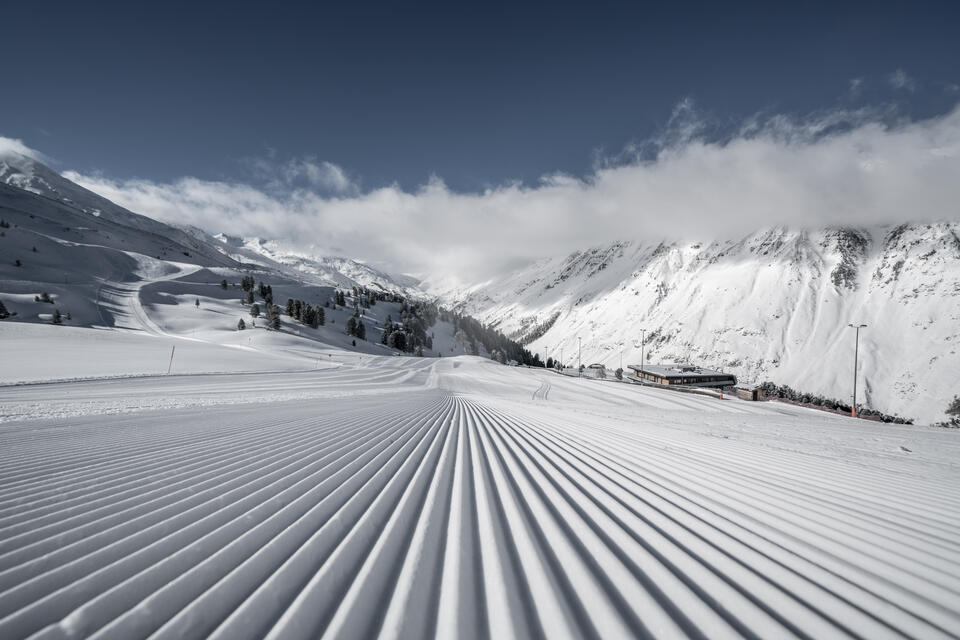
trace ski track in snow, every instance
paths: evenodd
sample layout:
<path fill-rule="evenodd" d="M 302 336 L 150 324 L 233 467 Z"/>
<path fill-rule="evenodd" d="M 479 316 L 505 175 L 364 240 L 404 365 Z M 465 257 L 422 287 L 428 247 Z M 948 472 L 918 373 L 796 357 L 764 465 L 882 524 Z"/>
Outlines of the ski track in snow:
<path fill-rule="evenodd" d="M 22 417 L 0 425 L 0 637 L 420 638 L 769 637 L 947 638 L 960 636 L 960 487 L 955 433 L 918 427 L 879 426 L 771 403 L 726 401 L 622 384 L 603 384 L 465 359 L 370 358 L 352 367 L 309 372 L 124 379 L 0 388 L 3 413 Z M 103 408 L 154 393 L 165 405 L 128 406 L 129 415 L 102 416 Z M 28 420 L 30 407 L 57 408 Z"/>

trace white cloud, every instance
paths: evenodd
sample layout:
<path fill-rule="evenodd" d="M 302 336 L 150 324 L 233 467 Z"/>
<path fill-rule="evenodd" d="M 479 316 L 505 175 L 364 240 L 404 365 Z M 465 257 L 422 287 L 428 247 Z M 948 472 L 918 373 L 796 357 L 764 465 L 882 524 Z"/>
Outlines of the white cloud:
<path fill-rule="evenodd" d="M 348 191 L 352 186 L 351 182 L 340 167 L 332 163 L 325 161 L 318 163 L 307 161 L 302 161 L 294 166 L 295 175 L 303 174 L 311 184 L 317 187 L 341 193 Z"/>
<path fill-rule="evenodd" d="M 911 92 L 916 89 L 916 81 L 908 75 L 903 69 L 898 69 L 888 76 L 888 81 L 893 88 L 900 90 L 906 90 Z"/>
<path fill-rule="evenodd" d="M 40 152 L 27 146 L 22 140 L 0 136 L 0 156 L 11 153 L 15 153 L 29 157 L 42 162 L 49 162 L 49 158 Z"/>
<path fill-rule="evenodd" d="M 479 193 L 457 193 L 436 177 L 412 192 L 393 185 L 360 193 L 339 171 L 310 160 L 309 167 L 281 163 L 275 173 L 316 182 L 327 194 L 300 187 L 283 191 L 255 188 L 246 184 L 185 178 L 166 184 L 140 180 L 119 180 L 67 172 L 67 177 L 130 209 L 170 222 L 197 225 L 210 231 L 275 238 L 303 247 L 338 248 L 344 253 L 402 272 L 474 280 L 491 276 L 526 258 L 561 254 L 577 248 L 621 238 L 679 237 L 704 238 L 742 233 L 773 225 L 865 225 L 913 220 L 957 218 L 960 189 L 960 108 L 936 118 L 914 122 L 900 122 L 887 111 L 831 112 L 800 120 L 779 116 L 753 119 L 727 139 L 710 141 L 701 133 L 707 129 L 684 103 L 675 115 L 677 129 L 633 148 L 628 160 L 601 165 L 585 179 L 551 173 L 533 187 L 511 182 Z"/>
<path fill-rule="evenodd" d="M 269 191 L 287 191 L 297 188 L 308 188 L 330 194 L 344 194 L 357 193 L 358 187 L 350 179 L 342 168 L 328 161 L 320 161 L 312 157 L 290 159 L 284 162 L 277 161 L 275 151 L 270 150 L 265 157 L 246 158 L 241 161 L 252 173 L 255 178 L 264 183 Z"/>
<path fill-rule="evenodd" d="M 849 85 L 848 96 L 850 99 L 855 100 L 859 98 L 862 92 L 864 84 L 863 78 L 854 78 L 849 81 Z"/>

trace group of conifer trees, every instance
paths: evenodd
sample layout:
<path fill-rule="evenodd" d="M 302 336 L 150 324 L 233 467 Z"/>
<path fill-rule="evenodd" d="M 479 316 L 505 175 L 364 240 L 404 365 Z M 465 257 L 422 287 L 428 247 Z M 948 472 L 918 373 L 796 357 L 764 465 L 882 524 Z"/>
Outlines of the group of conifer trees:
<path fill-rule="evenodd" d="M 759 385 L 765 397 L 779 398 L 798 403 L 812 405 L 846 413 L 852 411 L 849 403 L 820 395 L 796 390 L 786 385 L 778 385 L 770 381 L 766 381 Z M 868 418 L 887 423 L 912 424 L 913 420 L 899 416 L 886 414 L 876 410 L 864 407 L 858 407 L 857 414 L 862 418 Z"/>
<path fill-rule="evenodd" d="M 269 305 L 273 304 L 273 295 L 272 286 L 266 284 L 261 281 L 258 285 L 252 276 L 244 276 L 241 280 L 241 287 L 246 295 L 242 301 L 246 304 L 253 304 L 255 301 L 255 292 Z"/>
<path fill-rule="evenodd" d="M 242 276 L 241 287 L 245 294 L 241 300 L 241 304 L 250 305 L 249 312 L 253 320 L 264 314 L 266 321 L 267 329 L 277 330 L 281 329 L 281 310 L 278 306 L 273 304 L 273 287 L 262 282 L 257 283 L 253 276 Z M 237 330 L 246 330 L 246 321 L 242 318 L 238 321 Z M 263 310 L 255 300 L 258 293 L 264 303 Z M 221 282 L 221 288 L 226 288 L 226 279 Z"/>
<path fill-rule="evenodd" d="M 287 315 L 301 323 L 315 329 L 321 326 L 325 325 L 325 313 L 324 308 L 319 306 L 314 307 L 303 301 L 295 299 L 287 299 L 285 311 Z"/>
<path fill-rule="evenodd" d="M 426 329 L 435 323 L 439 312 L 437 306 L 429 303 L 409 303 L 404 300 L 401 304 L 400 324 L 395 324 L 391 316 L 387 315 L 381 337 L 381 343 L 392 349 L 411 353 L 422 357 L 424 348 L 433 349 L 433 334 L 427 334 Z"/>
<path fill-rule="evenodd" d="M 475 355 L 479 354 L 478 343 L 482 345 L 493 358 L 499 362 L 505 362 L 512 360 L 524 365 L 540 367 L 545 366 L 538 354 L 533 354 L 517 342 L 507 337 L 495 329 L 485 326 L 473 317 L 457 314 L 443 309 L 440 313 L 440 319 L 454 324 L 454 335 L 470 343 L 471 347 L 471 353 Z"/>

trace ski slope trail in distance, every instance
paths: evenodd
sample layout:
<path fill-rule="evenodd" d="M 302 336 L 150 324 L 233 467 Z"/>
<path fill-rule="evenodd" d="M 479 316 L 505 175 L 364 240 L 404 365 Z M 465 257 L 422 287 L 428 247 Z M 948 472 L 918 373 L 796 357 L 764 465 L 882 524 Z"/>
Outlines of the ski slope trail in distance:
<path fill-rule="evenodd" d="M 143 308 L 140 295 L 143 287 L 149 284 L 182 278 L 201 269 L 196 265 L 157 260 L 136 253 L 125 252 L 139 263 L 137 273 L 139 280 L 128 282 L 116 280 L 106 280 L 101 283 L 97 292 L 97 303 L 104 325 L 123 330 L 145 331 L 155 336 L 166 336 L 170 335 L 151 319 Z"/>
<path fill-rule="evenodd" d="M 430 359 L 380 357 L 359 359 L 354 366 L 310 372 L 202 375 L 52 384 L 0 389 L 2 405 L 61 403 L 57 416 L 0 423 L 0 638 L 358 638 L 677 638 L 951 638 L 960 635 L 960 442 L 955 431 L 859 421 L 780 404 L 718 399 L 508 367 L 470 357 Z M 152 392 L 172 400 L 164 411 L 150 406 L 122 415 L 96 415 L 95 404 Z M 197 396 L 228 398 L 221 404 L 192 404 Z M 81 392 L 93 405 L 66 401 Z"/>

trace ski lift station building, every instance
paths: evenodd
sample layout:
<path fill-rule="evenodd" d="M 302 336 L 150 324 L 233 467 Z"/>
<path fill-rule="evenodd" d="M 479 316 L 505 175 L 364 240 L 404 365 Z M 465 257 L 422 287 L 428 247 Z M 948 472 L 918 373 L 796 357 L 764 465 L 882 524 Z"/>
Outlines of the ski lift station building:
<path fill-rule="evenodd" d="M 648 365 L 628 365 L 635 377 L 645 381 L 657 384 L 673 386 L 722 387 L 736 385 L 737 381 L 735 376 L 689 364 Z"/>

